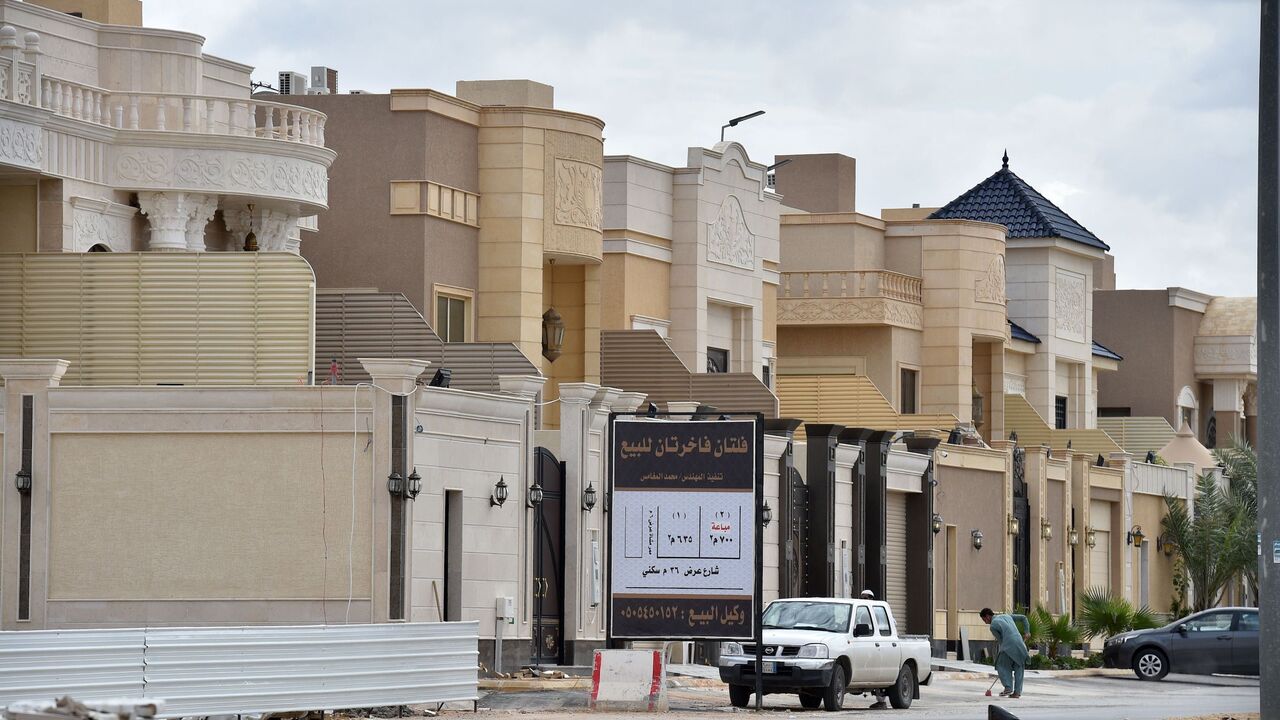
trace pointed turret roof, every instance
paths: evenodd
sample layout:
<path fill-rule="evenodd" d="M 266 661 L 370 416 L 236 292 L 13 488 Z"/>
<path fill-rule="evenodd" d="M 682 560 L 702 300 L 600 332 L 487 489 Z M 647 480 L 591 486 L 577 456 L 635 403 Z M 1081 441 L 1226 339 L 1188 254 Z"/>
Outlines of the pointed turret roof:
<path fill-rule="evenodd" d="M 1007 238 L 1060 237 L 1106 251 L 1110 247 L 1009 169 L 1007 150 L 1002 159 L 1002 168 L 985 180 L 930 215 L 930 219 L 964 219 L 988 222 L 1004 225 L 1008 228 Z"/>

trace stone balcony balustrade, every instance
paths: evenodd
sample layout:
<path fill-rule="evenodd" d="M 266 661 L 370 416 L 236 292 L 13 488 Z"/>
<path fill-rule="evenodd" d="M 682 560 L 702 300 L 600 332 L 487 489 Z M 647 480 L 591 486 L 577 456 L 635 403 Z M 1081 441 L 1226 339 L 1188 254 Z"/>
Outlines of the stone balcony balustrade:
<path fill-rule="evenodd" d="M 917 329 L 921 328 L 922 278 L 882 270 L 805 272 L 783 272 L 778 291 L 778 325 L 889 325 Z"/>
<path fill-rule="evenodd" d="M 46 61 L 37 32 L 25 32 L 20 45 L 16 27 L 0 26 L 0 168 L 79 180 L 139 195 L 143 213 L 152 216 L 149 207 L 178 207 L 177 215 L 165 219 L 164 244 L 178 247 L 178 226 L 189 220 L 198 223 L 199 208 L 214 207 L 244 215 L 248 209 L 284 219 L 282 227 L 295 228 L 298 219 L 327 208 L 328 169 L 336 154 L 324 147 L 326 115 L 314 110 L 252 98 L 145 91 L 118 91 L 65 79 L 44 71 Z M 269 249 L 296 249 L 296 230 L 282 230 Z M 188 239 L 186 249 L 203 249 L 198 239 Z"/>

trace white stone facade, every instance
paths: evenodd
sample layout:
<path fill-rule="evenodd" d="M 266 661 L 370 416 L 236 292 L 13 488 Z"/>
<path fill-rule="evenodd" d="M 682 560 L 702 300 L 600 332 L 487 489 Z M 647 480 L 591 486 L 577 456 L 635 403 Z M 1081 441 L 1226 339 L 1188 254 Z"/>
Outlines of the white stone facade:
<path fill-rule="evenodd" d="M 633 314 L 628 319 L 628 329 L 658 329 L 687 367 L 696 372 L 708 371 L 708 347 L 728 351 L 728 365 L 719 371 L 752 373 L 760 378 L 773 355 L 774 339 L 766 336 L 766 324 L 772 324 L 772 304 L 766 305 L 765 292 L 776 295 L 779 254 L 779 199 L 767 187 L 765 166 L 750 159 L 741 144 L 724 141 L 711 149 L 690 147 L 686 168 L 671 168 L 628 156 L 606 157 L 604 179 L 605 253 L 623 253 L 668 264 L 667 318 Z"/>
<path fill-rule="evenodd" d="M 18 214 L 31 217 L 37 237 L 3 250 L 66 252 L 148 250 L 191 251 L 243 249 L 243 234 L 231 229 L 233 213 L 254 213 L 253 229 L 260 249 L 297 252 L 298 221 L 327 207 L 327 172 L 335 154 L 324 147 L 324 114 L 249 96 L 250 67 L 203 53 L 203 37 L 185 32 L 100 24 L 16 0 L 0 0 L 0 167 L 17 185 L 36 186 L 39 204 L 23 195 Z"/>

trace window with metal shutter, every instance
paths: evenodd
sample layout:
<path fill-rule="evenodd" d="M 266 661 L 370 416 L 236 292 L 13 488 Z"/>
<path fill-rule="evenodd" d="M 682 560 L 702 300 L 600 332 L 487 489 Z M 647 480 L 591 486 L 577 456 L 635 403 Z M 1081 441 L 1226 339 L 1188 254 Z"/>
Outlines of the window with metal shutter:
<path fill-rule="evenodd" d="M 886 495 L 886 545 L 887 575 L 886 600 L 889 604 L 900 627 L 905 623 L 907 611 L 906 512 L 906 493 L 888 491 Z"/>

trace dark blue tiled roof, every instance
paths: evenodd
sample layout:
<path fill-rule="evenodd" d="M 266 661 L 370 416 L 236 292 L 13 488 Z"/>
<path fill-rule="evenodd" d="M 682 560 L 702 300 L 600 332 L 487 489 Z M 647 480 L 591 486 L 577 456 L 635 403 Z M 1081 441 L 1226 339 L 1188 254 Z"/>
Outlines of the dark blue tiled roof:
<path fill-rule="evenodd" d="M 1095 341 L 1092 341 L 1092 355 L 1118 361 L 1123 360 L 1123 357 L 1106 347 Z"/>
<path fill-rule="evenodd" d="M 1007 154 L 1001 169 L 979 184 L 930 215 L 930 219 L 966 219 L 1006 225 L 1008 238 L 1060 237 L 1104 250 L 1110 250 L 1109 246 L 1051 202 L 1009 169 Z"/>
<path fill-rule="evenodd" d="M 1008 321 L 1010 326 L 1010 334 L 1012 339 L 1025 341 L 1037 344 L 1041 343 L 1040 339 L 1012 321 Z"/>

